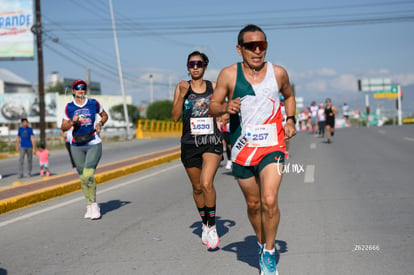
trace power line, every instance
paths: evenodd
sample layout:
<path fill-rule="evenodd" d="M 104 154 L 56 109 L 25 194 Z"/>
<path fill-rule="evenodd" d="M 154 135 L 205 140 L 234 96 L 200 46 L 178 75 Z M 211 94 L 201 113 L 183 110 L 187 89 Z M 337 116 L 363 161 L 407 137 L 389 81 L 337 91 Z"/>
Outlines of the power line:
<path fill-rule="evenodd" d="M 47 44 L 44 45 L 44 46 L 49 49 L 49 50 L 62 57 L 68 61 L 80 67 L 85 67 L 85 68 L 89 67 L 85 64 L 79 61 L 79 59 L 72 58 L 72 57 L 68 55 L 63 52 L 56 49 Z M 112 74 L 102 73 L 98 71 L 95 73 L 107 79 L 111 79 L 115 81 L 118 80 L 114 78 Z"/>
<path fill-rule="evenodd" d="M 260 26 L 267 26 L 272 29 L 313 28 L 330 27 L 374 24 L 393 23 L 410 22 L 414 21 L 414 13 L 409 14 L 400 14 L 392 16 L 388 16 L 378 15 L 374 17 L 366 18 L 363 14 L 359 15 L 364 18 L 350 18 L 329 20 L 318 17 L 313 17 L 320 20 L 307 20 L 271 22 L 262 22 Z M 240 29 L 241 24 L 236 24 L 233 22 L 232 24 L 192 25 L 173 25 L 169 24 L 165 25 L 154 25 L 151 29 L 159 31 L 155 33 L 146 30 L 142 31 L 136 28 L 132 33 L 130 30 L 132 25 L 119 25 L 119 36 L 127 37 L 136 36 L 172 35 L 187 34 L 199 34 L 216 32 L 217 33 L 233 32 Z M 90 38 L 98 38 L 111 30 L 105 27 L 87 28 L 88 29 L 75 27 L 70 30 L 78 32 L 78 36 L 86 35 Z M 329 18 L 333 17 L 337 18 L 341 15 L 336 16 L 330 16 Z M 392 14 L 392 11 L 386 14 Z"/>

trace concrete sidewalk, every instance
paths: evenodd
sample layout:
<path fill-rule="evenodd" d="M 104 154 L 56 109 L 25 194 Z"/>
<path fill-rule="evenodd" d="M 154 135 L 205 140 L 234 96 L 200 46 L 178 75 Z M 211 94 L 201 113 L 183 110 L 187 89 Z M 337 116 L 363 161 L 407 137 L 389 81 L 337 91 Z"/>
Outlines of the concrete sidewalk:
<path fill-rule="evenodd" d="M 61 175 L 53 176 L 36 180 L 20 185 L 13 186 L 0 191 L 0 214 L 4 213 L 55 197 L 79 190 L 80 190 L 80 184 L 79 175 L 75 171 Z M 100 166 L 96 170 L 95 178 L 98 184 L 117 178 L 131 174 L 147 168 L 162 164 L 180 158 L 180 146 L 168 149 L 146 154 Z"/>

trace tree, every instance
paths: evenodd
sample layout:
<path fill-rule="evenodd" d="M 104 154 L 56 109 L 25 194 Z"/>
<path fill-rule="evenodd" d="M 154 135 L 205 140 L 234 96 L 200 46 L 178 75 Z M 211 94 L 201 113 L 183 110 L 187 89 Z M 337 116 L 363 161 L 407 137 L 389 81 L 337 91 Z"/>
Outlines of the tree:
<path fill-rule="evenodd" d="M 172 110 L 173 102 L 169 100 L 163 100 L 161 101 L 157 101 L 149 105 L 147 109 L 147 119 L 164 120 L 169 120 L 173 119 L 171 114 Z"/>
<path fill-rule="evenodd" d="M 127 104 L 127 109 L 130 123 L 131 122 L 134 126 L 140 117 L 140 113 L 139 108 L 134 105 L 131 105 Z M 111 108 L 109 111 L 111 115 L 111 117 L 115 119 L 116 120 L 125 120 L 123 104 L 119 104 L 112 107 Z"/>
<path fill-rule="evenodd" d="M 53 92 L 57 92 L 59 94 L 65 94 L 65 88 L 63 83 L 62 82 L 58 82 L 53 86 L 49 87 L 47 90 L 48 93 Z M 69 92 L 70 93 L 71 93 L 70 89 Z"/>

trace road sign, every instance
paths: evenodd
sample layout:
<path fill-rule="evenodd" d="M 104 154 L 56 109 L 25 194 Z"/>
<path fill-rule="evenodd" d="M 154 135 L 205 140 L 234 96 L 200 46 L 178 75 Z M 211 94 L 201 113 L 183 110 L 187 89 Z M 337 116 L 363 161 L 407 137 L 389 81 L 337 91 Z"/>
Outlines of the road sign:
<path fill-rule="evenodd" d="M 389 78 L 371 78 L 367 79 L 361 79 L 360 82 L 359 87 L 360 85 L 360 90 L 364 92 L 372 92 L 386 90 L 391 90 L 391 79 Z"/>
<path fill-rule="evenodd" d="M 297 108 L 302 108 L 304 107 L 304 103 L 302 102 L 304 102 L 304 98 L 302 97 L 295 97 L 296 105 Z"/>
<path fill-rule="evenodd" d="M 380 98 L 397 99 L 398 97 L 398 91 L 399 93 L 398 85 L 392 85 L 389 90 L 382 90 L 374 91 L 374 98 Z"/>

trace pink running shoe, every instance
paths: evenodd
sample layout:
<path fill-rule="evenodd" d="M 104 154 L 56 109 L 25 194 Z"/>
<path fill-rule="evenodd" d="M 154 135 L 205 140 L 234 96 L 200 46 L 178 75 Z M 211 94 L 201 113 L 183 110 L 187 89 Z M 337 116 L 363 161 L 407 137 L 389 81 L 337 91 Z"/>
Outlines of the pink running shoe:
<path fill-rule="evenodd" d="M 211 249 L 215 249 L 219 244 L 219 238 L 217 232 L 215 224 L 214 226 L 209 227 L 208 230 L 207 247 Z"/>

